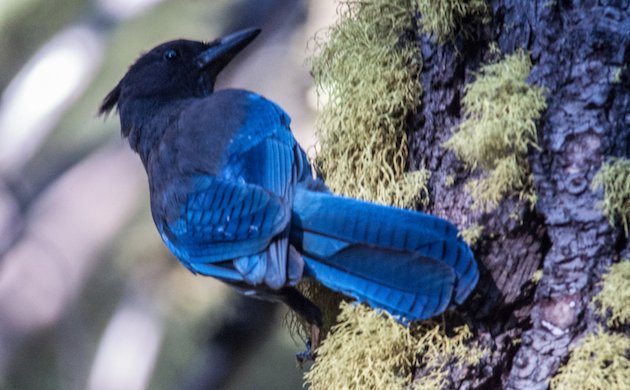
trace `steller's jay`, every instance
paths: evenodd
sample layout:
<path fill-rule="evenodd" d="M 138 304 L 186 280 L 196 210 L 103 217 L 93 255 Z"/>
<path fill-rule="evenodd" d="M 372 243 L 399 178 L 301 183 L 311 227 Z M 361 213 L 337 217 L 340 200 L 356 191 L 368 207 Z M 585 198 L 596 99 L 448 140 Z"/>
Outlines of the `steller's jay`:
<path fill-rule="evenodd" d="M 160 45 L 140 57 L 103 101 L 99 113 L 106 114 L 117 106 L 123 135 L 142 160 L 148 176 L 152 215 L 158 231 L 169 250 L 192 272 L 217 278 L 233 286 L 246 295 L 285 302 L 312 326 L 312 342 L 316 347 L 322 319 L 320 310 L 294 287 L 302 278 L 312 277 L 331 289 L 398 316 L 403 322 L 428 318 L 443 312 L 452 300 L 461 305 L 478 281 L 478 269 L 471 250 L 458 236 L 456 227 L 442 219 L 431 215 L 368 203 L 332 194 L 321 180 L 314 178 L 305 154 L 291 134 L 289 116 L 274 103 L 252 92 L 234 89 L 214 90 L 216 77 L 232 58 L 255 38 L 261 30 L 247 29 L 208 43 L 177 39 Z"/>

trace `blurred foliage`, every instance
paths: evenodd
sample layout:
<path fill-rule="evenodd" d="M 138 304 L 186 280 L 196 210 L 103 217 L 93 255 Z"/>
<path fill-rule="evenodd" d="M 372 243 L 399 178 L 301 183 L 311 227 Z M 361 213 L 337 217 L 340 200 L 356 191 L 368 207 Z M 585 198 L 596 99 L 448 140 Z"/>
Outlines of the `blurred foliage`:
<path fill-rule="evenodd" d="M 220 283 L 212 279 L 193 276 L 165 250 L 155 231 L 149 211 L 147 194 L 143 198 L 132 221 L 109 246 L 85 283 L 77 302 L 72 302 L 60 323 L 29 341 L 14 357 L 8 376 L 0 379 L 0 389 L 44 389 L 83 388 L 104 331 L 125 295 L 138 289 L 163 321 L 165 330 L 161 350 L 149 388 L 158 390 L 177 388 L 203 350 L 228 309 L 230 292 Z M 162 41 L 183 37 L 209 40 L 221 34 L 240 15 L 231 15 L 234 6 L 246 1 L 229 1 L 168 0 L 163 2 L 134 18 L 122 22 L 106 32 L 104 62 L 95 79 L 84 94 L 64 116 L 35 158 L 27 166 L 21 185 L 33 191 L 33 197 L 75 163 L 107 142 L 120 142 L 118 118 L 113 117 L 106 121 L 96 118 L 96 112 L 101 100 L 124 74 L 128 67 L 142 52 Z M 56 33 L 73 23 L 94 22 L 95 3 L 85 0 L 2 0 L 0 7 L 0 48 L 5 55 L 0 56 L 0 88 L 4 88 L 36 50 Z M 259 383 L 259 388 L 297 388 L 301 382 L 301 371 L 294 366 L 296 346 L 278 320 L 278 329 L 274 336 L 240 373 L 235 389 Z M 77 328 L 72 345 L 67 344 L 67 333 Z M 283 368 L 280 376 L 278 366 Z"/>
<path fill-rule="evenodd" d="M 164 41 L 179 38 L 204 39 L 209 40 L 221 34 L 225 21 L 221 20 L 228 11 L 230 2 L 226 0 L 214 1 L 209 3 L 192 0 L 175 1 L 171 0 L 162 2 L 142 15 L 122 23 L 113 30 L 106 43 L 106 52 L 102 69 L 85 94 L 64 117 L 52 138 L 49 146 L 67 150 L 85 143 L 101 143 L 106 136 L 110 139 L 119 137 L 119 126 L 116 118 L 105 121 L 99 120 L 95 121 L 97 110 L 104 96 L 117 84 L 133 61 L 137 59 L 141 53 Z M 86 131 L 86 126 L 95 126 L 90 131 Z"/>
<path fill-rule="evenodd" d="M 261 389 L 267 389 L 271 390 L 280 389 L 302 389 L 304 385 L 301 375 L 301 368 L 297 366 L 295 356 L 295 342 L 289 337 L 285 327 L 279 326 L 275 328 L 271 337 L 264 343 L 260 349 L 253 354 L 243 368 L 242 372 L 247 374 L 234 376 L 232 381 L 226 386 L 226 390 Z M 286 309 L 279 313 L 277 320 L 282 321 L 287 315 Z"/>
<path fill-rule="evenodd" d="M 78 18 L 86 9 L 90 2 L 86 0 L 3 0 L 0 9 L 0 50 L 3 54 L 0 58 L 0 90 L 4 90 L 11 79 L 34 52 L 56 32 Z"/>

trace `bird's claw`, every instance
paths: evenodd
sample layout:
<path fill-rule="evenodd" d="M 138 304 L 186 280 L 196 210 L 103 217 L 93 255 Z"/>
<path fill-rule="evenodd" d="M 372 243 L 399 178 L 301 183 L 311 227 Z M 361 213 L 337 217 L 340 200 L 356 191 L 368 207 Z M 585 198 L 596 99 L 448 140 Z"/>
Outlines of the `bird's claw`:
<path fill-rule="evenodd" d="M 314 361 L 315 359 L 315 354 L 310 341 L 309 339 L 306 343 L 306 350 L 298 353 L 296 353 L 296 359 L 301 368 L 303 364 L 310 361 Z"/>
<path fill-rule="evenodd" d="M 314 361 L 317 355 L 316 349 L 319 347 L 320 338 L 320 329 L 317 325 L 311 324 L 311 335 L 310 339 L 306 341 L 306 350 L 302 352 L 296 354 L 296 358 L 298 363 L 300 367 L 306 362 L 310 361 Z"/>

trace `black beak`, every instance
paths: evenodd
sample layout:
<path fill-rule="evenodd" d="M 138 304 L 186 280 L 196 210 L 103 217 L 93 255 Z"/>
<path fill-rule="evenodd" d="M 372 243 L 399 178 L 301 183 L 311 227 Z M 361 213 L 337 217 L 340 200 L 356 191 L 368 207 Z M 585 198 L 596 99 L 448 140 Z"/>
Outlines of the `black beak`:
<path fill-rule="evenodd" d="M 216 42 L 211 47 L 200 54 L 196 57 L 195 62 L 199 68 L 205 68 L 213 64 L 214 71 L 220 71 L 229 61 L 252 41 L 254 40 L 261 30 L 258 28 L 249 28 L 229 35 L 220 39 Z"/>

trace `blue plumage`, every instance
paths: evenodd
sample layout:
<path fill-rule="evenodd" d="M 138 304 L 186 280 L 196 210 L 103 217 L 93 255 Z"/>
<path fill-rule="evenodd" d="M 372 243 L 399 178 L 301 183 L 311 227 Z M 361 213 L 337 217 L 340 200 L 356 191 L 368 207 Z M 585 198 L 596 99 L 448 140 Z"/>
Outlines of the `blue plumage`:
<path fill-rule="evenodd" d="M 320 312 L 292 287 L 305 277 L 313 277 L 330 288 L 409 320 L 425 319 L 443 312 L 451 302 L 462 303 L 474 288 L 478 278 L 477 266 L 470 248 L 458 237 L 456 227 L 439 217 L 359 201 L 332 194 L 320 180 L 314 179 L 306 157 L 291 133 L 289 116 L 275 104 L 256 94 L 240 90 L 213 91 L 214 79 L 227 62 L 257 34 L 257 30 L 247 30 L 210 43 L 175 41 L 162 44 L 141 57 L 104 101 L 101 112 L 107 112 L 117 105 L 120 114 L 122 131 L 143 161 L 149 177 L 153 218 L 165 244 L 176 257 L 193 272 L 222 279 L 247 294 L 284 301 L 314 325 L 321 324 Z"/>

